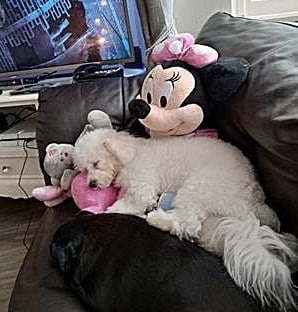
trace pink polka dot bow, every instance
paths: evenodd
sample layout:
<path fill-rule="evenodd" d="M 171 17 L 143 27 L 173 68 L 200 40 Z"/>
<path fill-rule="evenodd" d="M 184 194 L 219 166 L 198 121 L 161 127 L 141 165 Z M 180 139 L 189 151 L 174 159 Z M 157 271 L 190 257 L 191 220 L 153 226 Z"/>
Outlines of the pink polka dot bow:
<path fill-rule="evenodd" d="M 191 34 L 187 33 L 182 33 L 180 34 L 171 36 L 156 46 L 154 48 L 151 56 L 153 61 L 157 63 L 162 63 L 166 61 L 176 60 L 180 60 L 185 62 L 192 66 L 197 68 L 201 68 L 215 62 L 218 58 L 218 54 L 216 50 L 208 46 L 199 44 L 195 44 L 195 38 Z"/>

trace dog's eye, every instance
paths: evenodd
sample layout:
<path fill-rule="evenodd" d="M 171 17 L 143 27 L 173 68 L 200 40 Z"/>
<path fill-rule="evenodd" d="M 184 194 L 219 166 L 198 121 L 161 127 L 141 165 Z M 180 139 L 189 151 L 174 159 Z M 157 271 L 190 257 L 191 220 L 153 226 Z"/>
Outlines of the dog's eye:
<path fill-rule="evenodd" d="M 93 163 L 93 167 L 97 169 L 99 168 L 100 161 L 99 160 Z"/>

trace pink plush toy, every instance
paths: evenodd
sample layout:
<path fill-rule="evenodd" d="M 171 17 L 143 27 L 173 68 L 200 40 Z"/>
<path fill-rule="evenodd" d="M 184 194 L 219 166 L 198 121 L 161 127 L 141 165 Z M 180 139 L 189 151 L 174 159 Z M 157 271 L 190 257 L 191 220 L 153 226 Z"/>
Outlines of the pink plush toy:
<path fill-rule="evenodd" d="M 87 175 L 84 173 L 80 173 L 75 176 L 72 182 L 71 187 L 71 194 L 73 199 L 76 204 L 81 210 L 90 212 L 95 213 L 103 213 L 116 201 L 118 194 L 118 189 L 112 186 L 107 187 L 103 189 L 89 187 L 87 183 Z"/>
<path fill-rule="evenodd" d="M 190 135 L 205 135 L 216 137 L 216 129 L 223 116 L 225 106 L 228 101 L 246 79 L 249 69 L 249 63 L 241 57 L 219 57 L 217 51 L 211 47 L 195 43 L 195 39 L 191 34 L 184 33 L 171 36 L 154 47 L 151 54 L 151 59 L 157 64 L 148 73 L 144 79 L 139 95 L 128 103 L 129 113 L 143 125 L 150 137 L 160 137 Z"/>
<path fill-rule="evenodd" d="M 68 198 L 72 196 L 71 195 L 69 190 L 64 190 L 59 186 L 49 185 L 47 186 L 37 187 L 32 190 L 32 196 L 40 201 L 43 201 L 46 206 L 49 207 L 53 207 L 61 203 Z"/>
<path fill-rule="evenodd" d="M 90 212 L 95 214 L 99 213 L 103 213 L 116 201 L 118 194 L 118 189 L 112 186 L 102 189 L 89 187 L 87 183 L 87 177 L 85 173 L 79 173 L 72 179 L 70 190 L 65 191 L 61 187 L 57 186 L 50 185 L 42 187 L 35 188 L 32 192 L 32 196 L 37 199 L 44 202 L 47 207 L 53 207 L 61 203 L 66 199 L 70 197 L 72 198 L 79 209 Z"/>
<path fill-rule="evenodd" d="M 95 213 L 103 213 L 116 201 L 118 194 L 118 189 L 112 186 L 102 189 L 96 188 L 92 188 L 88 186 L 86 174 L 77 172 L 74 168 L 72 156 L 74 146 L 70 144 L 62 144 L 50 143 L 46 149 L 46 155 L 44 161 L 44 166 L 45 170 L 50 177 L 52 185 L 34 188 L 32 192 L 32 196 L 37 199 L 44 202 L 45 205 L 49 207 L 53 207 L 61 203 L 67 198 L 72 197 L 79 209 Z M 98 128 L 102 128 L 104 127 L 111 128 L 112 126 L 108 115 L 103 112 L 95 109 L 88 114 L 88 123 L 85 127 L 81 135 Z"/>

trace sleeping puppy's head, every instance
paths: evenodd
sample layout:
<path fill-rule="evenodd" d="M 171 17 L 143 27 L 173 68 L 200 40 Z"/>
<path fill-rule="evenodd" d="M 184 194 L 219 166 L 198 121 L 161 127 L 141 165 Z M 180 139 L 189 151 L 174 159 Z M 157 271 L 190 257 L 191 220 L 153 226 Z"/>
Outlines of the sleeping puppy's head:
<path fill-rule="evenodd" d="M 121 133 L 111 129 L 97 129 L 91 132 L 90 132 L 79 138 L 75 145 L 74 154 L 74 162 L 75 166 L 78 170 L 87 172 L 88 181 L 89 187 L 96 187 L 105 188 L 111 185 L 114 181 L 117 175 L 125 163 L 129 162 L 132 158 L 134 154 L 133 141 L 133 137 L 126 133 L 121 132 Z"/>

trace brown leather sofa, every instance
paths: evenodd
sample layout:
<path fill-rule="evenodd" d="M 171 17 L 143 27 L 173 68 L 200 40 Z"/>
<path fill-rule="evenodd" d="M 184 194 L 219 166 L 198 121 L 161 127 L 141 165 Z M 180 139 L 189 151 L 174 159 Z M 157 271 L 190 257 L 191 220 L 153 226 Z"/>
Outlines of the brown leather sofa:
<path fill-rule="evenodd" d="M 239 147 L 251 158 L 259 172 L 259 177 L 266 192 L 268 203 L 275 209 L 282 221 L 283 230 L 298 235 L 298 73 L 297 26 L 284 24 L 236 18 L 224 13 L 217 13 L 210 18 L 198 35 L 198 42 L 213 46 L 223 56 L 243 56 L 251 63 L 251 70 L 247 81 L 232 100 L 228 103 L 224 118 L 221 122 L 219 132 L 223 138 L 232 142 Z M 38 117 L 37 136 L 41 160 L 43 159 L 45 146 L 51 142 L 74 142 L 82 129 L 88 112 L 93 109 L 102 109 L 110 114 L 114 126 L 118 128 L 131 126 L 133 121 L 129 116 L 126 104 L 137 94 L 142 76 L 121 80 L 121 78 L 102 79 L 70 86 L 41 91 Z M 71 199 L 54 208 L 48 208 L 43 217 L 39 228 L 22 266 L 13 291 L 9 308 L 10 312 L 70 311 L 75 312 L 89 311 L 74 296 L 64 283 L 62 277 L 52 265 L 49 253 L 49 243 L 55 230 L 63 223 L 72 218 L 78 211 Z M 258 306 L 252 306 L 251 311 L 259 311 Z M 293 280 L 297 283 L 297 274 L 293 274 Z M 217 311 L 224 311 L 221 306 Z M 234 298 L 230 298 L 231 304 Z M 230 311 L 227 306 L 226 311 Z"/>

